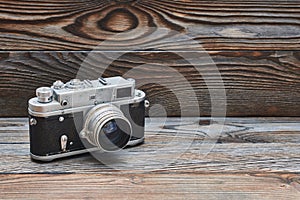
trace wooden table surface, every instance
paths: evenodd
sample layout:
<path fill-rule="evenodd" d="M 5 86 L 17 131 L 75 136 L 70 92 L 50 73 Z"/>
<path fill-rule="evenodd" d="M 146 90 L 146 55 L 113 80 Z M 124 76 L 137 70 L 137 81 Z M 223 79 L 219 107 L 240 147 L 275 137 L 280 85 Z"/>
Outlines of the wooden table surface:
<path fill-rule="evenodd" d="M 123 150 L 123 156 L 116 165 L 104 165 L 88 154 L 47 163 L 38 163 L 31 160 L 29 154 L 29 146 L 27 118 L 1 118 L 0 123 L 0 159 L 0 199 L 13 199 L 17 198 L 34 199 L 48 199 L 52 198 L 69 199 L 95 198 L 100 199 L 237 199 L 300 199 L 300 118 L 227 118 L 223 127 L 218 118 L 212 122 L 205 118 L 185 118 L 181 121 L 177 118 L 168 118 L 163 126 L 161 118 L 147 119 L 146 136 L 145 144 L 136 147 Z M 178 139 L 183 141 L 168 151 L 164 151 L 167 146 Z M 215 130 L 224 129 L 219 135 Z"/>

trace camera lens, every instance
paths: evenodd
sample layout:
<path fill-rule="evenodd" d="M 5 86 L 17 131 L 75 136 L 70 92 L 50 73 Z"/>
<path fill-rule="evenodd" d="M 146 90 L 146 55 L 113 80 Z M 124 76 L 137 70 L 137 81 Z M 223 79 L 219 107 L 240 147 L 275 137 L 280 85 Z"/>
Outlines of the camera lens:
<path fill-rule="evenodd" d="M 116 151 L 126 146 L 130 139 L 132 131 L 131 130 L 131 125 L 127 118 L 123 114 L 120 109 L 115 106 L 111 104 L 102 104 L 96 106 L 90 110 L 87 114 L 85 119 L 84 130 L 86 134 L 86 138 L 92 145 L 96 146 L 105 151 Z"/>
<path fill-rule="evenodd" d="M 113 132 L 114 134 L 117 129 L 117 126 L 115 120 L 112 120 L 110 121 L 103 126 L 103 130 L 104 134 L 110 136 L 108 135 L 112 135 Z"/>
<path fill-rule="evenodd" d="M 130 132 L 130 127 L 127 122 L 121 119 L 114 119 L 109 121 L 102 127 L 102 128 L 99 134 L 98 140 L 100 144 L 103 149 L 109 151 L 113 151 L 124 147 L 128 142 L 130 138 L 130 135 L 126 134 Z"/>

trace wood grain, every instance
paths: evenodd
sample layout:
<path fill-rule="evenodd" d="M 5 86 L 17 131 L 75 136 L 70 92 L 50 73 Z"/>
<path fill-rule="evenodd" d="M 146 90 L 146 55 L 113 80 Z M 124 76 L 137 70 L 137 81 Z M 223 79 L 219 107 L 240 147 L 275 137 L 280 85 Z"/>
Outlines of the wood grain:
<path fill-rule="evenodd" d="M 39 175 L 0 175 L 0 199 L 7 199 L 24 198 L 33 199 L 41 198 L 46 199 L 57 197 L 64 199 L 153 199 L 235 199 L 290 199 L 295 200 L 299 198 L 299 176 L 291 174 L 276 175 L 272 175 L 263 176 L 259 174 L 254 174 L 250 175 L 244 174 L 234 174 L 230 175 L 226 174 L 139 174 L 125 174 L 121 176 L 111 175 L 84 175 L 80 174 L 62 175 L 49 175 L 41 174 Z"/>
<path fill-rule="evenodd" d="M 74 78 L 89 51 L 97 47 L 99 57 L 88 63 L 88 74 L 98 76 L 95 72 L 103 70 L 110 61 L 104 53 L 109 50 L 115 51 L 142 47 L 149 52 L 128 53 L 111 63 L 104 73 L 107 76 L 121 75 L 142 64 L 171 67 L 181 73 L 189 82 L 196 93 L 197 101 L 186 98 L 185 105 L 200 105 L 201 116 L 209 116 L 211 112 L 211 103 L 208 89 L 202 76 L 188 64 L 177 60 L 178 56 L 169 52 L 157 52 L 161 49 L 183 51 L 195 50 L 207 51 L 220 71 L 225 86 L 227 97 L 227 116 L 300 116 L 299 92 L 300 82 L 300 5 L 298 0 L 252 0 L 248 1 L 236 0 L 175 0 L 47 0 L 9 0 L 0 2 L 0 116 L 27 116 L 27 100 L 34 95 L 34 90 L 38 87 L 51 84 L 58 79 L 65 81 Z M 64 199 L 261 199 L 299 199 L 300 187 L 300 147 L 300 118 L 227 118 L 223 127 L 219 118 L 214 118 L 212 122 L 207 118 L 184 118 L 183 123 L 179 124 L 179 118 L 169 118 L 165 124 L 161 125 L 162 118 L 147 119 L 145 144 L 124 150 L 125 154 L 120 160 L 121 166 L 129 169 L 123 171 L 101 163 L 88 154 L 60 160 L 49 163 L 38 163 L 30 160 L 27 118 L 0 118 L 0 199 L 51 199 L 55 198 Z M 162 104 L 169 116 L 180 116 L 178 101 L 170 90 L 157 84 L 149 84 L 142 87 L 152 104 Z M 181 85 L 180 80 L 172 78 L 167 69 L 155 73 L 148 69 L 140 72 L 137 82 L 167 80 L 167 86 L 175 86 L 176 91 L 181 94 L 191 89 Z M 204 74 L 211 75 L 210 83 L 214 84 L 214 89 L 220 89 L 221 85 L 214 79 L 216 74 L 211 72 L 211 63 L 201 63 Z M 176 138 L 181 140 L 179 145 L 154 157 L 153 155 Z M 191 107 L 187 106 L 185 111 L 190 116 L 198 116 Z M 162 168 L 154 163 L 172 161 Z M 108 39 L 112 39 L 112 43 L 97 45 Z M 129 31 L 119 39 L 113 36 Z M 174 32 L 188 37 L 174 37 Z M 219 128 L 223 128 L 222 135 L 216 134 Z M 154 116 L 159 115 L 157 110 L 152 110 Z M 182 146 L 189 147 L 182 152 Z"/>
<path fill-rule="evenodd" d="M 110 1 L 102 0 L 90 0 L 84 1 L 76 0 L 26 1 L 8 0 L 0 2 L 1 13 L 0 18 L 0 44 L 2 50 L 85 50 L 92 49 L 102 41 L 117 33 L 128 31 L 133 31 L 124 41 L 129 40 L 131 45 L 145 43 L 155 47 L 160 45 L 160 35 L 151 35 L 153 28 L 164 28 L 183 33 L 198 41 L 207 50 L 299 50 L 300 46 L 300 19 L 300 6 L 297 0 L 288 1 L 284 0 L 264 1 L 248 1 L 236 0 L 218 1 L 192 0 L 188 1 L 182 0 L 175 1 L 163 0 L 127 0 L 123 1 L 115 0 Z M 176 48 L 183 48 L 177 40 L 170 45 Z M 119 44 L 102 47 L 108 49 L 119 49 Z M 149 40 L 139 38 L 146 38 L 150 35 Z"/>
<path fill-rule="evenodd" d="M 0 118 L 0 199 L 41 199 L 50 199 L 54 198 L 67 199 L 135 199 L 139 198 L 148 199 L 295 199 L 299 199 L 300 189 L 300 154 L 299 150 L 300 132 L 300 118 L 227 118 L 222 133 L 219 137 L 215 132 L 221 124 L 221 119 L 215 117 L 211 122 L 209 118 L 183 118 L 181 124 L 179 118 L 169 118 L 164 125 L 160 125 L 163 118 L 147 118 L 146 135 L 146 140 L 145 144 L 126 150 L 130 151 L 134 150 L 138 154 L 160 148 L 176 137 L 180 136 L 189 137 L 197 132 L 197 136 L 187 151 L 178 159 L 164 168 L 152 170 L 146 170 L 151 160 L 143 161 L 143 167 L 128 170 L 118 170 L 99 163 L 88 154 L 49 163 L 38 163 L 31 161 L 28 155 L 29 151 L 27 118 Z M 209 139 L 202 148 L 206 148 L 211 143 L 216 142 L 214 147 L 205 157 L 196 157 L 199 150 L 197 145 L 208 138 Z M 167 156 L 172 157 L 174 152 L 169 151 Z M 180 131 L 179 135 L 174 135 L 175 131 Z M 164 154 L 160 154 L 160 158 L 166 158 Z M 183 146 L 187 141 L 182 138 Z"/>
<path fill-rule="evenodd" d="M 1 47 L 0 60 L 0 107 L 0 116 L 27 116 L 27 100 L 33 96 L 36 88 L 45 84 L 50 84 L 57 79 L 65 81 L 74 77 L 88 51 L 97 47 L 102 42 L 108 39 L 113 40 L 108 44 L 102 44 L 99 50 L 120 50 L 140 47 L 144 50 L 158 51 L 160 48 L 180 51 L 189 50 L 207 50 L 220 70 L 225 85 L 227 96 L 227 116 L 299 116 L 299 58 L 300 30 L 299 25 L 300 9 L 298 1 L 284 1 L 280 0 L 270 1 L 210 1 L 196 0 L 184 1 L 132 0 L 118 1 L 93 0 L 83 1 L 79 0 L 23 1 L 10 0 L 0 2 L 0 43 Z M 209 116 L 211 112 L 211 101 L 205 82 L 191 67 L 186 64 L 171 63 L 175 57 L 171 54 L 158 54 L 150 53 L 130 54 L 113 63 L 109 69 L 104 72 L 106 76 L 121 75 L 133 67 L 146 63 L 153 65 L 172 66 L 184 75 L 190 82 L 196 94 L 198 101 L 186 99 L 185 106 L 182 110 L 190 116 L 198 116 L 191 105 L 200 105 L 201 116 Z M 180 116 L 179 105 L 174 96 L 168 89 L 157 85 L 153 84 L 143 87 L 153 104 L 162 104 L 169 116 Z M 181 86 L 179 80 L 170 80 L 169 85 L 175 86 L 180 95 L 189 89 Z M 148 75 L 140 77 L 138 81 L 145 80 L 156 80 L 161 79 L 160 74 L 156 75 L 147 71 Z M 104 56 L 96 63 L 90 64 L 97 69 L 101 69 L 108 61 Z M 175 37 L 171 31 L 162 31 L 161 29 L 174 31 L 188 37 Z M 120 38 L 110 38 L 121 32 L 131 31 Z M 215 89 L 220 89 L 220 85 L 215 85 Z M 43 52 L 48 49 L 55 52 Z M 195 45 L 190 40 L 198 42 Z M 64 49 L 67 52 L 57 52 Z"/>
<path fill-rule="evenodd" d="M 227 118 L 221 134 L 217 134 L 217 130 L 221 127 L 220 118 L 211 123 L 209 118 L 183 118 L 181 124 L 179 118 L 169 118 L 163 126 L 161 118 L 155 118 L 147 119 L 146 124 L 146 140 L 145 144 L 125 150 L 128 154 L 123 154 L 123 163 L 121 167 L 118 165 L 104 165 L 88 154 L 83 155 L 47 163 L 38 163 L 30 161 L 29 152 L 28 123 L 26 118 L 16 118 L 14 119 L 0 119 L 0 146 L 1 150 L 0 155 L 0 174 L 6 174 L 27 173 L 66 174 L 81 173 L 104 174 L 143 173 L 148 173 L 148 169 L 157 173 L 198 173 L 202 174 L 217 173 L 226 173 L 230 174 L 243 173 L 300 173 L 300 150 L 299 146 L 300 138 L 300 118 Z M 162 153 L 162 148 L 177 138 L 179 138 L 181 144 L 176 146 L 168 152 Z M 153 168 L 153 163 L 158 160 L 173 161 L 162 167 L 158 166 Z M 182 152 L 181 147 L 189 147 Z M 149 158 L 148 154 L 156 155 Z M 132 168 L 138 164 L 141 167 Z M 171 158 L 176 156 L 176 160 Z M 202 125 L 198 126 L 199 121 Z"/>
<path fill-rule="evenodd" d="M 105 55 L 109 52 L 97 51 L 93 54 L 95 59 L 90 62 L 85 61 L 89 52 L 20 52 L 0 53 L 0 116 L 27 116 L 27 100 L 35 95 L 35 89 L 42 86 L 50 86 L 56 80 L 61 80 L 65 82 L 75 77 L 83 62 L 86 62 L 85 67 L 88 78 L 97 78 L 100 72 L 104 71 L 104 76 L 111 76 L 122 75 L 144 64 L 160 67 L 164 71 L 147 69 L 138 71 L 131 76 L 136 79 L 138 84 L 145 82 L 149 83 L 140 88 L 146 92 L 152 105 L 159 104 L 165 108 L 169 116 L 181 116 L 180 108 L 190 116 L 199 116 L 192 107 L 199 104 L 201 116 L 209 116 L 211 112 L 211 101 L 209 91 L 202 75 L 206 74 L 209 83 L 216 89 L 221 89 L 222 85 L 216 81 L 211 66 L 215 64 L 221 75 L 225 87 L 227 99 L 227 116 L 300 116 L 300 106 L 299 102 L 300 94 L 300 51 L 250 51 L 244 52 L 220 51 L 212 51 L 208 54 L 213 61 L 200 63 L 198 67 L 201 69 L 201 73 L 188 63 L 180 58 L 173 52 L 136 52 L 126 53 L 115 61 Z M 195 91 L 197 100 L 187 98 L 181 102 L 184 107 L 180 106 L 174 94 L 184 95 L 190 90 Z M 173 77 L 170 69 L 177 70 L 191 85 L 191 89 L 181 83 L 182 79 Z M 157 84 L 161 79 L 168 83 L 164 87 Z M 174 89 L 173 93 L 170 88 Z"/>

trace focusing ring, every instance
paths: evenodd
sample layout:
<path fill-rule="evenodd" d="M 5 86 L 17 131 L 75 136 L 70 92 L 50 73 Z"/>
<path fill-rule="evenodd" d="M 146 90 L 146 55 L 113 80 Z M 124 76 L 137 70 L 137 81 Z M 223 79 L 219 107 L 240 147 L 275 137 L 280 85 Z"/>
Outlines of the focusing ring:
<path fill-rule="evenodd" d="M 124 115 L 120 109 L 115 106 L 111 104 L 101 104 L 92 108 L 86 115 L 85 121 L 84 122 L 84 126 L 83 130 L 85 134 L 85 137 L 88 141 L 90 143 L 95 146 L 96 146 L 102 150 L 107 152 L 108 150 L 102 147 L 101 142 L 100 140 L 99 142 L 99 135 L 104 125 L 111 120 L 121 120 L 127 123 L 129 128 L 129 133 L 126 132 L 129 136 L 121 147 L 118 147 L 118 149 L 125 147 L 128 142 L 129 141 L 132 134 L 132 129 L 131 125 L 129 121 Z M 122 127 L 117 127 L 120 128 L 122 131 Z"/>

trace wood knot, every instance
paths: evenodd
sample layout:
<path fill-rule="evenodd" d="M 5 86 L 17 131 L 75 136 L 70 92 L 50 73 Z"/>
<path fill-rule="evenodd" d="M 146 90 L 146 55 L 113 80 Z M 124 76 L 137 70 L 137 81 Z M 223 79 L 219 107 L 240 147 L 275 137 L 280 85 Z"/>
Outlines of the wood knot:
<path fill-rule="evenodd" d="M 131 176 L 130 179 L 131 183 L 135 184 L 139 184 L 143 183 L 143 178 L 141 177 L 135 176 Z"/>
<path fill-rule="evenodd" d="M 131 30 L 137 27 L 138 25 L 138 18 L 132 13 L 128 10 L 124 8 L 119 8 L 114 10 L 113 10 L 110 12 L 102 19 L 98 22 L 98 27 L 99 25 L 100 29 L 112 32 L 122 32 Z"/>

